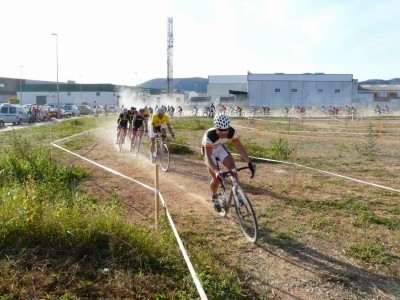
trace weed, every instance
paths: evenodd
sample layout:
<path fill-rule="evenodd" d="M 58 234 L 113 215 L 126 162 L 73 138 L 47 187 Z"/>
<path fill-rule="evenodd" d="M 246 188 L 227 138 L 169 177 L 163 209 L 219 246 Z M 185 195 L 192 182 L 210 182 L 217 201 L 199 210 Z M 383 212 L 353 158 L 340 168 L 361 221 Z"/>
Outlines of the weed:
<path fill-rule="evenodd" d="M 280 138 L 277 140 L 273 139 L 272 141 L 272 145 L 271 149 L 274 155 L 275 159 L 283 160 L 287 160 L 293 151 L 293 148 L 290 147 L 288 140 L 281 138 Z"/>
<path fill-rule="evenodd" d="M 350 257 L 356 258 L 364 263 L 387 264 L 390 262 L 389 254 L 379 242 L 375 241 L 363 241 L 359 242 L 350 242 L 345 244 L 345 254 Z"/>
<path fill-rule="evenodd" d="M 369 161 L 373 161 L 375 157 L 378 150 L 377 149 L 377 139 L 378 137 L 374 130 L 374 126 L 373 126 L 372 122 L 369 122 L 367 128 L 367 132 L 368 132 L 367 136 L 367 140 L 365 144 L 363 146 L 361 150 L 362 154 L 367 157 L 368 162 Z"/>

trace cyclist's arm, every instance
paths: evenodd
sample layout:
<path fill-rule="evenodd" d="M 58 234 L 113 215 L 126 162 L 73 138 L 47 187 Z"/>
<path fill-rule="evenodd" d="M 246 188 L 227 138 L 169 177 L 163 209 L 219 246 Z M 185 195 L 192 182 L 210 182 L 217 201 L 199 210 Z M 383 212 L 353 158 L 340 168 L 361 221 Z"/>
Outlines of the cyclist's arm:
<path fill-rule="evenodd" d="M 167 126 L 170 133 L 173 138 L 174 136 L 174 134 L 170 125 L 170 123 L 166 123 Z"/>
<path fill-rule="evenodd" d="M 239 139 L 238 139 L 234 141 L 232 139 L 232 141 L 239 153 L 243 159 L 247 163 L 251 162 L 250 158 L 249 158 L 247 153 Z"/>

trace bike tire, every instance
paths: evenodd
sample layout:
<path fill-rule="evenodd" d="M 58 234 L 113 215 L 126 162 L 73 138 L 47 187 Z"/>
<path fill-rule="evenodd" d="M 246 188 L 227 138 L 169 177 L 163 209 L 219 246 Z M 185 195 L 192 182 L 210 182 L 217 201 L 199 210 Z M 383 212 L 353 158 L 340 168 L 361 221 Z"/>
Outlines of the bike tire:
<path fill-rule="evenodd" d="M 246 194 L 244 192 L 239 186 L 233 194 L 234 200 L 235 211 L 237 215 L 241 229 L 247 239 L 252 243 L 256 243 L 258 238 L 259 233 L 258 226 L 257 218 L 252 205 Z M 242 200 L 243 203 L 239 204 L 239 196 Z"/>
<path fill-rule="evenodd" d="M 160 163 L 160 167 L 162 171 L 167 172 L 169 168 L 170 164 L 170 155 L 169 150 L 166 144 L 162 143 L 160 146 L 159 153 L 158 152 Z"/>
<path fill-rule="evenodd" d="M 137 156 L 139 152 L 141 141 L 141 137 L 139 136 L 138 135 L 135 139 L 135 141 L 132 147 L 132 152 L 135 157 L 137 157 Z"/>
<path fill-rule="evenodd" d="M 120 135 L 118 142 L 118 150 L 120 153 L 122 149 L 123 139 Z"/>

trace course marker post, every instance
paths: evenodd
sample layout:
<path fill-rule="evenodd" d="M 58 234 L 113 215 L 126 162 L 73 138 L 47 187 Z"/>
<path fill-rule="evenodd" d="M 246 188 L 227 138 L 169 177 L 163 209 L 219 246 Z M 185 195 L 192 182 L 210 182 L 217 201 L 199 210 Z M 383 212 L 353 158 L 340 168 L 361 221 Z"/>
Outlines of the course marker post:
<path fill-rule="evenodd" d="M 297 160 L 298 146 L 298 142 L 296 141 L 294 146 L 293 161 L 292 168 L 293 166 L 292 171 L 292 184 L 294 185 L 296 181 L 296 168 Z"/>
<path fill-rule="evenodd" d="M 155 166 L 155 227 L 157 231 L 158 229 L 159 211 L 159 170 L 158 163 L 156 163 Z"/>

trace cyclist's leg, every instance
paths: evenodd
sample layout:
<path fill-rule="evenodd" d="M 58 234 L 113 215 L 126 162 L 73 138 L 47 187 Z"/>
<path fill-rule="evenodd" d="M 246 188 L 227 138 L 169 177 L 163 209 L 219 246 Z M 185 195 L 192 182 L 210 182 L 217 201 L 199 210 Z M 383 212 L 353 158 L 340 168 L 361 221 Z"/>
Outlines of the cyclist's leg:
<path fill-rule="evenodd" d="M 117 139 L 116 143 L 117 145 L 120 137 L 121 129 L 121 128 L 119 125 L 117 128 Z"/>
<path fill-rule="evenodd" d="M 132 128 L 131 143 L 131 145 L 134 145 L 135 139 L 137 136 L 137 130 L 136 128 Z"/>
<path fill-rule="evenodd" d="M 123 130 L 121 136 L 122 136 L 122 140 L 124 144 L 125 140 L 127 133 L 128 128 L 127 127 L 123 127 L 122 130 Z"/>
<path fill-rule="evenodd" d="M 163 127 L 162 126 L 160 130 L 161 133 L 162 141 L 165 142 L 167 136 L 166 131 L 167 130 Z"/>
<path fill-rule="evenodd" d="M 236 169 L 236 165 L 234 160 L 232 156 L 231 156 L 229 152 L 228 151 L 228 155 L 225 156 L 222 161 L 223 165 L 229 170 L 233 170 Z M 237 172 L 232 173 L 232 174 L 238 182 L 238 176 Z"/>

